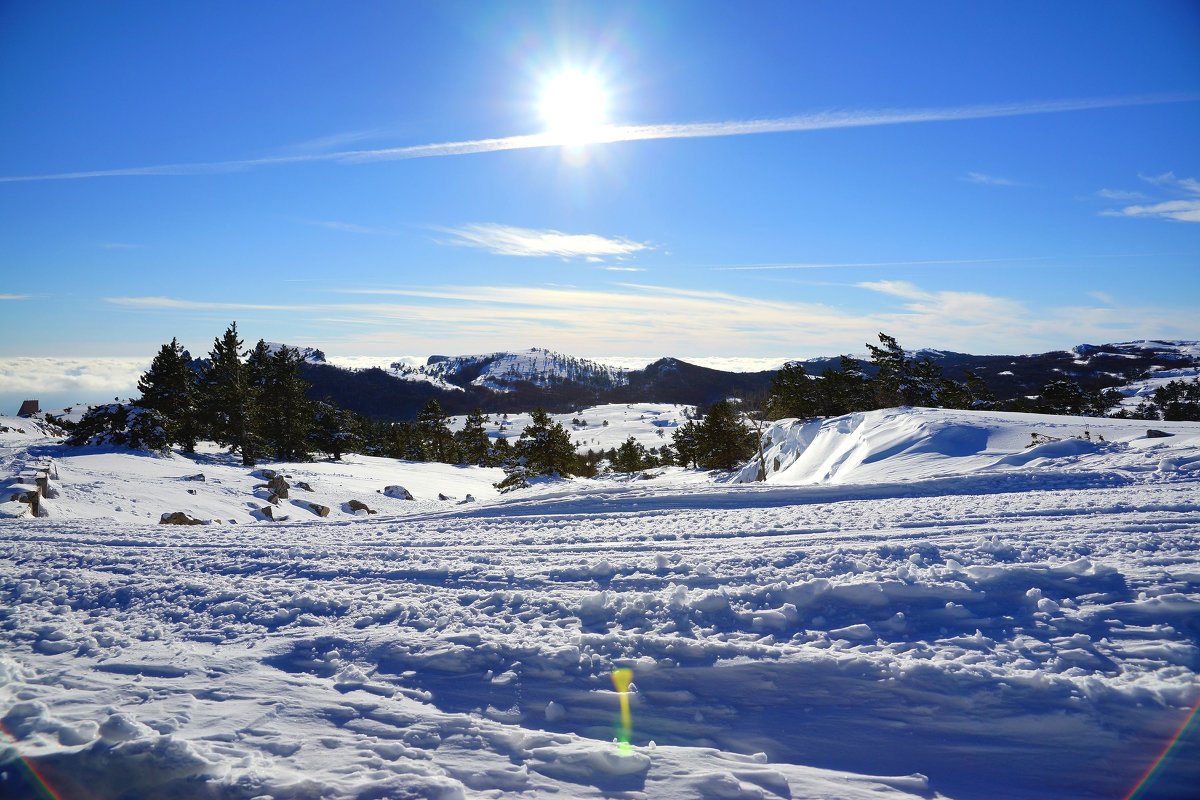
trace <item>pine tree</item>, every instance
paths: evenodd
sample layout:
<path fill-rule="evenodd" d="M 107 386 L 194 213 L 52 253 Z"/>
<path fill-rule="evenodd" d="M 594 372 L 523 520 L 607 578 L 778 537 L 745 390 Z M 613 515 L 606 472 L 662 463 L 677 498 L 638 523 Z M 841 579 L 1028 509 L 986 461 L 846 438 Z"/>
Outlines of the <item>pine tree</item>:
<path fill-rule="evenodd" d="M 719 401 L 711 406 L 699 427 L 699 466 L 709 469 L 732 470 L 754 454 L 756 443 L 754 431 L 748 428 L 741 420 L 732 403 L 728 401 Z"/>
<path fill-rule="evenodd" d="M 314 404 L 313 425 L 310 434 L 310 441 L 314 448 L 329 455 L 332 460 L 338 461 L 344 453 L 353 451 L 358 447 L 368 444 L 370 436 L 365 436 L 360 432 L 361 424 L 353 412 L 338 408 L 329 397 Z"/>
<path fill-rule="evenodd" d="M 200 429 L 198 415 L 198 376 L 190 366 L 191 359 L 189 354 L 174 337 L 170 343 L 162 346 L 147 371 L 137 382 L 141 396 L 136 405 L 157 411 L 164 416 L 166 436 L 170 442 L 181 444 L 187 453 L 194 452 Z"/>
<path fill-rule="evenodd" d="M 646 449 L 631 435 L 617 450 L 611 466 L 615 472 L 632 473 L 644 469 L 647 465 L 648 455 Z"/>
<path fill-rule="evenodd" d="M 848 356 L 842 355 L 839 361 L 839 369 L 827 369 L 822 373 L 819 392 L 820 402 L 819 416 L 838 416 L 870 408 L 871 404 L 868 397 L 869 381 L 862 372 L 859 362 Z"/>
<path fill-rule="evenodd" d="M 810 377 L 804 367 L 800 363 L 789 362 L 773 376 L 767 403 L 768 418 L 774 420 L 791 417 L 804 418 L 815 416 L 820 409 L 819 386 L 817 381 Z"/>
<path fill-rule="evenodd" d="M 678 427 L 672 437 L 677 460 L 680 466 L 687 467 L 698 467 L 701 453 L 700 444 L 700 425 L 694 420 L 690 419 L 683 425 Z"/>
<path fill-rule="evenodd" d="M 282 461 L 307 461 L 311 454 L 308 447 L 309 434 L 313 424 L 314 408 L 306 395 L 309 384 L 301 377 L 300 370 L 303 359 L 298 350 L 283 345 L 272 353 L 261 339 L 247 362 L 258 388 L 258 403 L 261 413 L 263 435 L 267 445 L 274 453 L 276 459 Z M 269 352 L 264 358 L 263 351 Z"/>
<path fill-rule="evenodd" d="M 417 415 L 417 429 L 425 459 L 443 463 L 453 463 L 457 461 L 454 445 L 454 437 L 448 426 L 449 420 L 436 398 L 431 398 Z"/>
<path fill-rule="evenodd" d="M 543 409 L 539 408 L 533 411 L 531 424 L 524 429 L 518 440 L 516 447 L 516 455 L 525 460 L 525 466 L 531 475 L 551 475 L 556 474 L 566 477 L 574 474 L 576 456 L 574 447 L 567 431 L 560 423 L 554 423 Z"/>
<path fill-rule="evenodd" d="M 260 439 L 258 433 L 258 411 L 255 393 L 246 365 L 241 361 L 242 341 L 238 338 L 236 325 L 234 321 L 221 338 L 216 339 L 201 381 L 204 413 L 214 439 L 219 443 L 239 451 L 244 465 L 253 466 L 260 452 Z"/>
<path fill-rule="evenodd" d="M 481 466 L 492 464 L 492 453 L 491 442 L 485 427 L 490 420 L 477 406 L 465 419 L 463 428 L 458 432 L 455 438 L 460 458 L 463 463 Z"/>

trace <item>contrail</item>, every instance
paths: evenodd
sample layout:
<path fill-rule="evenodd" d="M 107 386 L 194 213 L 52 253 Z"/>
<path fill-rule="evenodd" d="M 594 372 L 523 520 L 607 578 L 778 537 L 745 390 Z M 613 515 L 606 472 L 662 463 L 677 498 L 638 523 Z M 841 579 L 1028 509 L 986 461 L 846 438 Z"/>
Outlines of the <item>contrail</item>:
<path fill-rule="evenodd" d="M 1100 109 L 1197 101 L 1199 94 L 1171 94 L 1109 98 L 1075 99 L 1030 103 L 991 104 L 936 108 L 829 111 L 782 118 L 709 122 L 603 126 L 584 141 L 566 140 L 551 133 L 540 133 L 494 138 L 393 147 L 210 162 L 179 163 L 162 165 L 0 177 L 0 183 L 116 177 L 175 176 L 243 171 L 253 168 L 312 162 L 356 163 L 453 156 L 516 150 L 650 140 L 708 138 L 950 121 L 958 121 L 1060 113 Z"/>

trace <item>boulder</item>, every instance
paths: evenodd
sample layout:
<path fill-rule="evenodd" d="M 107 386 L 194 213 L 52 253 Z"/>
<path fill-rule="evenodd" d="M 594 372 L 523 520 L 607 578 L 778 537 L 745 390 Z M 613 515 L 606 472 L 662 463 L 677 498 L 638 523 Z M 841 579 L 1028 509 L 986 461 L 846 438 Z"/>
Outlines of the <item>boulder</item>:
<path fill-rule="evenodd" d="M 386 496 L 398 499 L 409 500 L 415 500 L 413 496 L 405 487 L 397 485 L 388 485 L 383 491 Z"/>
<path fill-rule="evenodd" d="M 371 509 L 364 503 L 358 500 L 352 499 L 347 502 L 347 505 L 352 512 L 364 511 L 368 514 L 378 513 Z"/>
<path fill-rule="evenodd" d="M 208 523 L 204 521 L 193 517 L 184 512 L 179 511 L 175 512 L 164 512 L 160 518 L 160 524 L 187 525 L 203 525 Z"/>
<path fill-rule="evenodd" d="M 1146 438 L 1164 438 L 1173 436 L 1173 434 L 1155 429 L 1148 429 L 1146 432 Z"/>
<path fill-rule="evenodd" d="M 439 492 L 438 497 L 438 501 L 445 501 L 454 500 L 455 498 L 444 494 Z"/>
<path fill-rule="evenodd" d="M 256 471 L 257 475 L 263 479 L 268 481 L 276 477 L 278 473 L 275 470 L 264 468 Z"/>
<path fill-rule="evenodd" d="M 182 476 L 180 480 L 189 481 L 206 482 L 206 476 L 202 473 L 198 473 L 193 475 Z"/>
<path fill-rule="evenodd" d="M 267 488 L 271 490 L 274 495 L 286 500 L 289 496 L 288 492 L 290 485 L 282 475 L 275 475 L 268 480 Z"/>
<path fill-rule="evenodd" d="M 259 512 L 265 519 L 273 521 L 287 521 L 289 517 L 285 516 L 275 517 L 275 511 L 274 507 L 268 505 L 259 509 Z"/>
<path fill-rule="evenodd" d="M 298 481 L 294 484 L 296 488 L 309 492 L 313 491 L 312 487 L 306 482 Z"/>
<path fill-rule="evenodd" d="M 459 504 L 472 503 L 477 501 L 472 494 L 467 494 L 464 499 Z"/>
<path fill-rule="evenodd" d="M 314 503 L 306 503 L 307 507 L 320 517 L 324 518 L 329 516 L 330 512 L 330 507 Z"/>

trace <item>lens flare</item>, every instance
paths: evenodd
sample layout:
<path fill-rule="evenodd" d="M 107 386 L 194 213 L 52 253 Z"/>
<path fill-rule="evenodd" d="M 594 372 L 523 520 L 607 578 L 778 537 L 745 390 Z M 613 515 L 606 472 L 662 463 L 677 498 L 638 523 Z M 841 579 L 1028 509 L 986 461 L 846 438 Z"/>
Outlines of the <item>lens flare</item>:
<path fill-rule="evenodd" d="M 25 769 L 29 777 L 29 782 L 36 792 L 38 797 L 47 800 L 62 800 L 61 796 L 52 788 L 43 775 L 36 769 L 34 765 L 17 751 L 17 763 Z M 17 746 L 17 739 L 0 722 L 0 742 L 11 740 L 13 748 Z"/>
<path fill-rule="evenodd" d="M 1200 701 L 1198 699 L 1174 735 L 1168 742 L 1161 754 L 1153 761 L 1129 793 L 1125 795 L 1124 800 L 1134 800 L 1151 781 L 1194 719 L 1200 707 Z"/>
<path fill-rule="evenodd" d="M 633 669 L 625 668 L 619 668 L 612 672 L 612 682 L 619 697 L 620 707 L 620 720 L 618 730 L 619 749 L 623 752 L 628 752 L 631 748 L 632 721 L 629 700 L 629 692 L 633 677 Z"/>

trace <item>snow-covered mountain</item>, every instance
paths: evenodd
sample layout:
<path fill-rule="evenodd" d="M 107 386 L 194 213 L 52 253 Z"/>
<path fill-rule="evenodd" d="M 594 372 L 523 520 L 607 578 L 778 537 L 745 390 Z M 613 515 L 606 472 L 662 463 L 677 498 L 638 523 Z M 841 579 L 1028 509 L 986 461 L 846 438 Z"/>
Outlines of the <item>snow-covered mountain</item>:
<path fill-rule="evenodd" d="M 265 342 L 267 348 L 270 353 L 274 354 L 285 347 L 298 351 L 305 362 L 312 364 L 327 364 L 325 353 L 321 350 L 313 347 L 297 347 L 275 342 Z"/>
<path fill-rule="evenodd" d="M 414 367 L 400 362 L 393 363 L 389 370 L 397 376 L 409 380 L 427 381 L 441 387 L 462 389 L 469 385 L 503 393 L 512 391 L 519 385 L 547 387 L 568 383 L 600 389 L 607 389 L 628 384 L 627 370 L 566 355 L 542 348 L 532 348 L 527 350 L 463 356 L 431 356 L 424 365 Z"/>
<path fill-rule="evenodd" d="M 539 348 L 474 355 L 429 357 L 424 364 L 398 360 L 387 369 L 344 369 L 330 364 L 310 363 L 305 376 L 314 384 L 313 396 L 332 396 L 339 404 L 369 416 L 391 419 L 410 419 L 432 397 L 452 414 L 462 414 L 477 406 L 493 411 L 526 411 L 539 406 L 552 410 L 566 411 L 592 405 L 655 402 L 705 406 L 721 398 L 758 396 L 768 391 L 775 371 L 745 372 L 713 369 L 666 356 L 640 369 L 624 369 Z M 911 351 L 910 355 L 929 358 L 951 379 L 963 380 L 968 371 L 982 378 L 1001 402 L 1037 394 L 1049 382 L 1070 378 L 1089 391 L 1128 386 L 1130 396 L 1147 390 L 1139 381 L 1164 378 L 1173 371 L 1200 368 L 1200 342 L 1141 340 L 1100 345 L 1083 344 L 1070 349 L 1025 355 L 977 355 L 930 349 Z M 838 365 L 838 357 L 797 361 L 813 376 Z"/>

